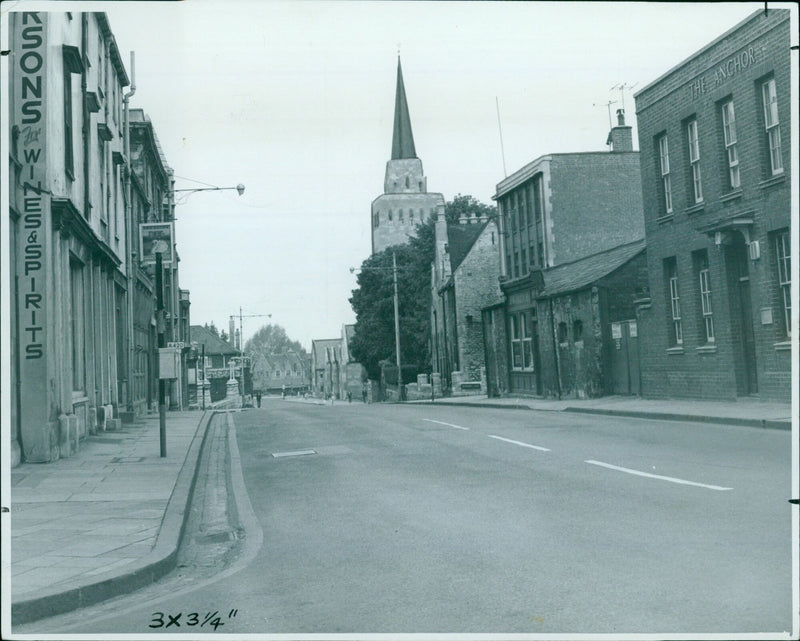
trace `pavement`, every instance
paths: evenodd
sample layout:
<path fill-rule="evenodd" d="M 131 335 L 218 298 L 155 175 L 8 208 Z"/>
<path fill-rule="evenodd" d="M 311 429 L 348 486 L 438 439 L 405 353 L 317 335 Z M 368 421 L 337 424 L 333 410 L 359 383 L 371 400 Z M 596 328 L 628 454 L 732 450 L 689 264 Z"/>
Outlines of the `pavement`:
<path fill-rule="evenodd" d="M 195 481 L 195 472 L 207 426 L 213 412 L 167 412 L 166 457 L 161 458 L 158 414 L 147 416 L 114 431 L 102 432 L 85 439 L 76 455 L 46 464 L 23 464 L 11 470 L 10 550 L 10 573 L 13 623 L 17 625 L 65 612 L 129 592 L 156 580 L 173 569 Z"/>
<path fill-rule="evenodd" d="M 168 412 L 167 417 L 167 456 L 161 459 L 158 415 L 145 417 L 116 431 L 89 436 L 75 455 L 49 464 L 23 464 L 11 470 L 11 557 L 12 619 L 16 625 L 87 606 L 147 585 L 173 570 L 186 521 L 206 429 L 214 412 Z M 751 400 L 722 401 L 654 400 L 617 396 L 589 399 L 550 400 L 521 397 L 488 398 L 484 396 L 437 398 L 433 404 L 493 408 L 577 412 L 753 426 L 762 428 L 791 429 L 792 404 Z M 284 401 L 325 404 L 322 400 L 288 397 Z M 406 405 L 430 405 L 431 401 L 412 401 Z M 345 401 L 335 401 L 334 406 L 351 405 Z"/>
<path fill-rule="evenodd" d="M 566 399 L 560 400 L 525 397 L 513 397 L 491 398 L 484 396 L 470 396 L 437 398 L 432 403 L 474 407 L 516 409 L 546 411 L 559 411 L 668 420 L 699 422 L 790 430 L 793 416 L 791 403 L 743 398 L 721 401 L 710 401 L 686 399 L 644 399 L 633 396 L 609 396 L 591 399 Z M 420 400 L 407 403 L 430 405 L 431 400 Z"/>

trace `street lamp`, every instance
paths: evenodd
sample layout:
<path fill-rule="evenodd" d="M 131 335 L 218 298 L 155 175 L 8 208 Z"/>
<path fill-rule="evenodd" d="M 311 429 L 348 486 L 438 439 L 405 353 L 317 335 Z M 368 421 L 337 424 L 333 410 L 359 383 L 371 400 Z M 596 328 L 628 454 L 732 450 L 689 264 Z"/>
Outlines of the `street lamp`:
<path fill-rule="evenodd" d="M 172 191 L 176 192 L 186 192 L 187 196 L 194 192 L 205 191 L 211 191 L 234 190 L 238 192 L 239 196 L 243 195 L 245 188 L 244 184 L 240 183 L 233 187 L 221 187 L 213 186 L 201 188 L 175 189 Z"/>
<path fill-rule="evenodd" d="M 394 312 L 395 338 L 396 348 L 396 364 L 398 372 L 398 386 L 399 400 L 403 400 L 403 385 L 401 365 L 400 346 L 399 317 L 399 303 L 397 281 L 397 273 L 396 254 L 392 251 L 392 261 Z M 376 268 L 368 267 L 367 271 L 387 271 L 380 268 Z M 349 272 L 354 273 L 356 269 L 351 267 Z"/>

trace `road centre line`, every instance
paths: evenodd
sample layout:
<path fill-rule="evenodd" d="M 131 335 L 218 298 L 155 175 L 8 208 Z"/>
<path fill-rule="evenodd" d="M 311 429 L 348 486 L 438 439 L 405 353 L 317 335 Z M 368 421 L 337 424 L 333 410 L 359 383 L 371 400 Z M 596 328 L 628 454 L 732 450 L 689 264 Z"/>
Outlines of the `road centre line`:
<path fill-rule="evenodd" d="M 689 485 L 713 490 L 722 491 L 732 490 L 733 488 L 706 484 L 665 476 L 657 475 L 622 467 L 617 466 L 593 460 L 586 460 L 585 463 L 599 466 L 614 470 L 623 472 L 634 475 L 666 481 L 678 484 Z"/>
<path fill-rule="evenodd" d="M 494 435 L 486 435 L 490 438 L 496 439 L 521 446 L 526 447 L 537 450 L 547 452 L 551 451 L 550 449 L 526 443 L 502 437 Z"/>
<path fill-rule="evenodd" d="M 457 425 L 436 420 L 430 419 L 425 418 L 424 421 L 435 423 L 451 427 L 457 429 L 468 431 L 470 428 Z"/>

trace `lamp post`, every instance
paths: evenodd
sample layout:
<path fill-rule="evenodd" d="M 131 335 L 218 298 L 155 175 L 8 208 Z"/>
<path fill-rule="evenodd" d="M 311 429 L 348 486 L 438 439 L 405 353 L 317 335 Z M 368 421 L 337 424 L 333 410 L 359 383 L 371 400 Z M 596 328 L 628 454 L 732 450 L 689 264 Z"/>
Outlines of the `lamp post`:
<path fill-rule="evenodd" d="M 213 186 L 198 188 L 176 189 L 172 190 L 176 193 L 181 192 L 186 193 L 187 197 L 193 193 L 203 191 L 212 191 L 235 190 L 238 192 L 239 196 L 243 195 L 245 188 L 244 184 L 240 183 L 233 187 L 223 187 Z"/>
<path fill-rule="evenodd" d="M 397 274 L 396 253 L 392 251 L 393 298 L 394 308 L 395 347 L 396 349 L 396 365 L 398 372 L 398 388 L 399 400 L 403 400 L 403 384 L 401 364 L 400 343 L 399 316 L 399 302 L 397 280 Z M 367 268 L 368 271 L 389 271 L 379 268 Z M 349 272 L 353 273 L 357 270 L 351 267 Z"/>

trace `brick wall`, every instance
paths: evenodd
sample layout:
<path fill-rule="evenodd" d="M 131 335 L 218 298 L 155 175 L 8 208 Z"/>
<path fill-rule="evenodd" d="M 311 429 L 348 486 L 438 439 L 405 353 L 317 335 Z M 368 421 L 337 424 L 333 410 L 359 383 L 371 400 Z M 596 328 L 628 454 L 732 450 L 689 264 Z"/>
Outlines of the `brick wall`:
<path fill-rule="evenodd" d="M 638 152 L 623 152 L 617 153 L 599 152 L 597 153 L 553 154 L 551 165 L 550 190 L 552 225 L 551 265 L 556 265 L 570 262 L 597 252 L 640 239 L 644 236 L 641 184 Z"/>
<path fill-rule="evenodd" d="M 765 399 L 789 399 L 791 367 L 778 284 L 775 232 L 790 226 L 790 83 L 788 10 L 760 11 L 659 80 L 636 95 L 651 304 L 640 311 L 642 383 L 645 396 L 688 396 L 702 398 L 731 398 L 752 392 Z M 783 174 L 772 176 L 761 95 L 761 83 L 769 77 L 775 78 L 781 134 Z M 721 104 L 731 98 L 734 104 L 741 187 L 731 187 L 722 125 Z M 680 295 L 683 345 L 670 345 L 671 315 L 663 260 L 675 257 Z M 694 255 L 707 252 L 715 339 L 711 345 L 706 339 Z M 695 204 L 686 128 L 689 118 L 697 121 L 703 201 Z M 759 245 L 760 257 L 748 260 L 750 307 L 743 307 L 735 253 L 748 251 L 743 232 Z M 673 212 L 666 212 L 656 140 L 662 133 L 668 136 Z M 753 357 L 748 359 L 742 339 L 747 323 L 753 327 Z M 752 363 L 758 389 L 748 386 L 748 363 Z"/>

